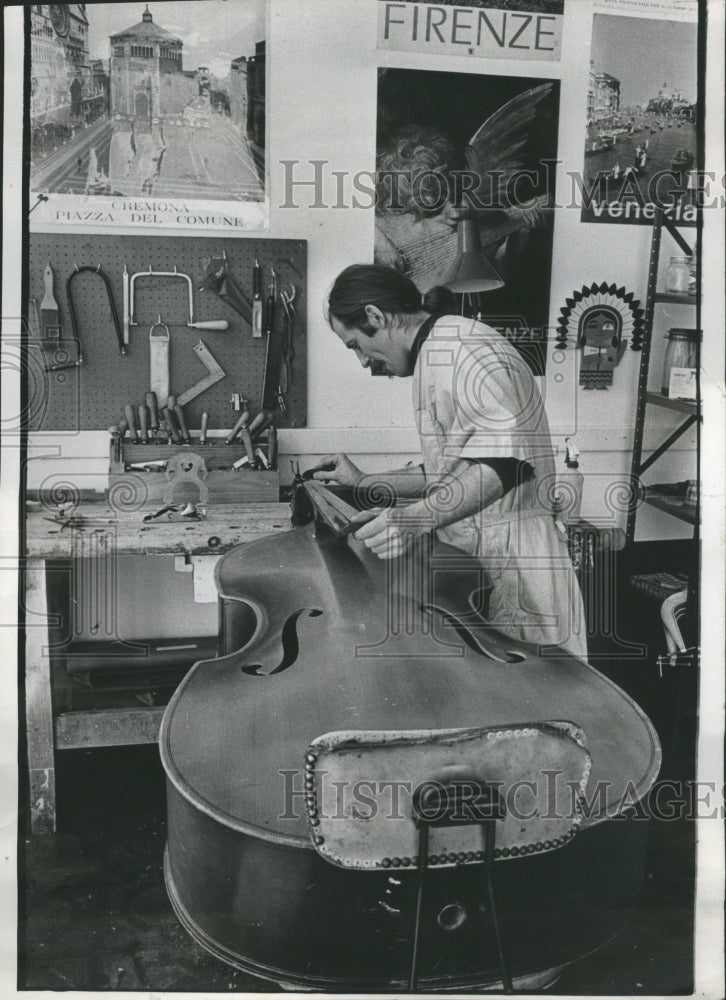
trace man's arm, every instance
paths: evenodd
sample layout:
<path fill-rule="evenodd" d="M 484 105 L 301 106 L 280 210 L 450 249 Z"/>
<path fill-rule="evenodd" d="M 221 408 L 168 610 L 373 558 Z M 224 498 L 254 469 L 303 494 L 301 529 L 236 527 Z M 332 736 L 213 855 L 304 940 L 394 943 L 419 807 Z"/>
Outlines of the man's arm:
<path fill-rule="evenodd" d="M 426 485 L 426 479 L 422 465 L 412 465 L 399 469 L 377 473 L 364 474 L 345 454 L 323 456 L 315 467 L 313 476 L 315 480 L 362 490 L 388 488 L 395 497 L 416 497 L 423 496 Z"/>

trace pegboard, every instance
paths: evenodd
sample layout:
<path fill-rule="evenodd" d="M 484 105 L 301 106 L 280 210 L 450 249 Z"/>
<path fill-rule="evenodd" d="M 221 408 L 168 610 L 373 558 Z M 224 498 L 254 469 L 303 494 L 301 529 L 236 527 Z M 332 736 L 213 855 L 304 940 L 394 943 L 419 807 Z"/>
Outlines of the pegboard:
<path fill-rule="evenodd" d="M 159 316 L 169 329 L 170 392 L 177 396 L 208 374 L 192 349 L 201 339 L 225 372 L 225 377 L 187 404 L 184 417 L 190 430 L 199 427 L 202 410 L 209 413 L 209 430 L 231 427 L 237 420 L 229 400 L 235 392 L 248 399 L 253 416 L 262 406 L 263 383 L 268 337 L 253 338 L 249 323 L 225 301 L 200 286 L 208 258 L 226 255 L 229 274 L 251 301 L 254 259 L 258 259 L 261 268 L 263 305 L 268 294 L 271 266 L 276 270 L 278 293 L 294 284 L 298 328 L 293 336 L 294 358 L 286 412 L 276 414 L 277 427 L 300 427 L 306 425 L 307 361 L 306 296 L 307 250 L 306 241 L 245 238 L 225 239 L 190 237 L 92 236 L 35 232 L 30 235 L 28 274 L 29 297 L 40 305 L 44 292 L 43 272 L 49 262 L 54 274 L 54 292 L 64 339 L 73 336 L 65 284 L 75 265 L 99 266 L 109 280 L 119 318 L 123 323 L 123 265 L 130 276 L 141 271 L 180 271 L 192 278 L 194 321 L 228 320 L 227 331 L 189 329 L 188 325 L 188 284 L 184 279 L 147 276 L 136 280 L 134 290 L 134 318 L 137 325 L 131 326 L 126 356 L 121 355 L 104 285 L 99 275 L 83 272 L 72 280 L 72 294 L 84 364 L 57 372 L 41 372 L 41 352 L 29 336 L 29 394 L 43 397 L 32 401 L 28 409 L 30 430 L 104 429 L 122 419 L 126 403 L 140 405 L 150 387 L 149 331 Z M 267 366 L 273 374 L 279 368 L 283 330 L 283 307 L 278 298 Z"/>

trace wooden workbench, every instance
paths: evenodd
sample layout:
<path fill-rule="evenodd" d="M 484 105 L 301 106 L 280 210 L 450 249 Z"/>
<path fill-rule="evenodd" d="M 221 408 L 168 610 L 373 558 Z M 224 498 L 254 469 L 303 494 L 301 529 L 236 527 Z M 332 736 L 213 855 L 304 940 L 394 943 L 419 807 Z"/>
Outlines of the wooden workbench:
<path fill-rule="evenodd" d="M 199 521 L 170 523 L 162 518 L 144 524 L 143 517 L 148 511 L 111 509 L 102 499 L 80 502 L 71 525 L 62 529 L 47 519 L 52 513 L 43 507 L 27 510 L 25 546 L 25 601 L 26 637 L 25 660 L 25 700 L 30 797 L 31 829 L 33 833 L 54 833 L 56 821 L 55 750 L 155 742 L 164 708 L 158 706 L 54 713 L 49 607 L 46 586 L 46 563 L 58 560 L 103 559 L 133 555 L 220 555 L 236 546 L 291 529 L 289 505 L 281 503 L 219 504 L 209 508 L 207 516 Z"/>

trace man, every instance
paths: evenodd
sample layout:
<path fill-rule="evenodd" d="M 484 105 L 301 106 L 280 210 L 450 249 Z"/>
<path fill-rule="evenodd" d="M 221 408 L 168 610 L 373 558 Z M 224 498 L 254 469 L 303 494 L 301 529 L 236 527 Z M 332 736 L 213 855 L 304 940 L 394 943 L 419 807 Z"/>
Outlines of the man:
<path fill-rule="evenodd" d="M 453 314 L 450 292 L 435 287 L 422 298 L 415 285 L 398 271 L 378 265 L 353 265 L 337 276 L 328 301 L 331 328 L 367 369 L 374 361 L 383 365 L 389 377 L 413 377 L 413 400 L 424 464 L 374 476 L 377 485 L 384 479 L 397 496 L 419 498 L 404 508 L 364 511 L 357 515 L 362 525 L 354 536 L 384 560 L 400 556 L 419 535 L 435 529 L 439 539 L 481 559 L 492 585 L 487 618 L 493 625 L 509 636 L 541 645 L 560 645 L 578 657 L 587 658 L 582 601 L 564 540 L 547 503 L 555 484 L 551 439 L 541 399 L 526 362 L 504 337 L 485 325 Z M 319 464 L 314 478 L 351 487 L 365 487 L 365 475 L 344 455 L 326 456 Z"/>

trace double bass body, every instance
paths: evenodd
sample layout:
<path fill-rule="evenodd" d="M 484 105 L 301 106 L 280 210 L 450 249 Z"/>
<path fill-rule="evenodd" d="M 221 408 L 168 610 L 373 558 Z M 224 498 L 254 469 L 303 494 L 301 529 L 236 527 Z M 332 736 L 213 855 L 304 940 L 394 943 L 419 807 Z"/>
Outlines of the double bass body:
<path fill-rule="evenodd" d="M 167 888 L 179 920 L 199 943 L 232 965 L 280 983 L 303 989 L 372 991 L 401 988 L 408 980 L 416 903 L 417 871 L 375 866 L 365 871 L 333 864 L 316 850 L 306 809 L 305 762 L 311 743 L 328 733 L 422 733 L 564 721 L 583 732 L 592 765 L 585 794 L 590 807 L 573 838 L 557 849 L 496 860 L 492 867 L 502 945 L 515 985 L 545 983 L 551 971 L 593 950 L 617 932 L 636 902 L 643 868 L 647 824 L 626 814 L 656 780 L 660 757 L 659 743 L 647 718 L 623 692 L 588 665 L 566 654 L 539 657 L 533 647 L 507 639 L 481 622 L 473 611 L 482 582 L 477 564 L 456 550 L 437 545 L 425 564 L 432 572 L 401 571 L 402 562 L 383 563 L 352 539 L 342 541 L 311 525 L 230 551 L 217 565 L 222 657 L 196 664 L 179 687 L 165 714 L 160 739 L 168 796 Z M 429 869 L 420 928 L 418 983 L 425 990 L 486 988 L 501 982 L 501 963 L 480 864 L 463 863 Z"/>

